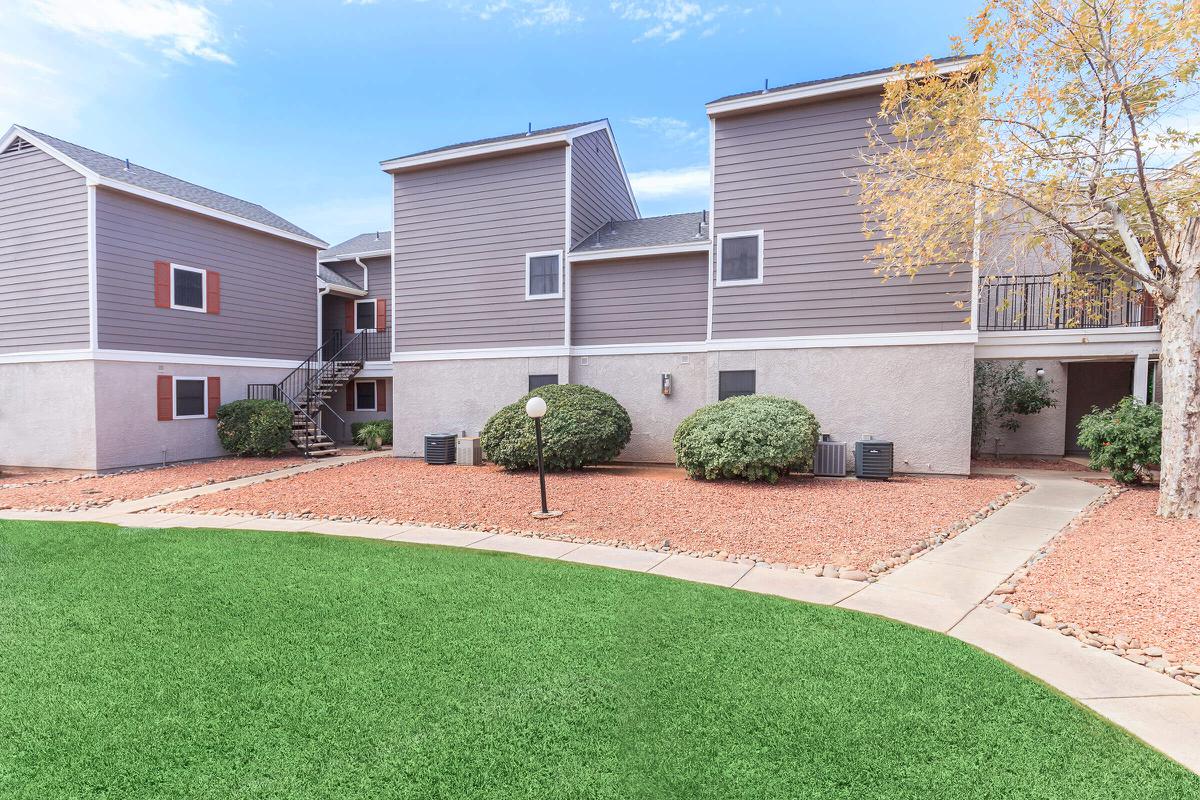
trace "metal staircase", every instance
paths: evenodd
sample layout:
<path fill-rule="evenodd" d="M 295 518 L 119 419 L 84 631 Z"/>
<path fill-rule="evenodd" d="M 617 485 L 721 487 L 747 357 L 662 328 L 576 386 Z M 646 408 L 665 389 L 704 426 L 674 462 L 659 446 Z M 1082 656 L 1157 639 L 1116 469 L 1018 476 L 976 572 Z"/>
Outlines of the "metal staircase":
<path fill-rule="evenodd" d="M 340 455 L 336 443 L 327 433 L 321 423 L 322 415 L 328 413 L 338 416 L 328 405 L 329 400 L 339 388 L 343 387 L 363 368 L 366 357 L 366 332 L 356 334 L 343 344 L 340 333 L 333 335 L 278 384 L 249 384 L 247 396 L 251 399 L 271 399 L 286 403 L 293 416 L 290 441 L 307 457 L 320 458 Z"/>

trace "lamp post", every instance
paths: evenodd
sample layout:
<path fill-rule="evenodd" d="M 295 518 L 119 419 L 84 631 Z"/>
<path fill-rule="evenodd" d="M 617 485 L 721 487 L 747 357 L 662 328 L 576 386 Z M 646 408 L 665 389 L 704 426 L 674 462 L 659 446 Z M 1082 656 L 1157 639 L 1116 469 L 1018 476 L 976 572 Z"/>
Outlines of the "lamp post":
<path fill-rule="evenodd" d="M 534 396 L 527 401 L 525 409 L 528 416 L 533 419 L 535 430 L 537 464 L 539 476 L 541 507 L 539 511 L 532 514 L 536 519 L 549 518 L 561 516 L 562 511 L 552 511 L 548 509 L 544 467 L 541 428 L 541 418 L 547 413 L 547 404 L 543 398 Z"/>

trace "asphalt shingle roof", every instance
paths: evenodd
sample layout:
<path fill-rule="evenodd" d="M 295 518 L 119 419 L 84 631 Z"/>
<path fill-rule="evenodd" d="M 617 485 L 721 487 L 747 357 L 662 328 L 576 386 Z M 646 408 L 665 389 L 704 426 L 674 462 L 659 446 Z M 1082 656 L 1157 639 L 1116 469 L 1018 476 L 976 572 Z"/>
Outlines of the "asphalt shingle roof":
<path fill-rule="evenodd" d="M 381 231 L 360 234 L 318 253 L 319 260 L 326 261 L 363 254 L 368 252 L 391 251 L 391 231 Z"/>
<path fill-rule="evenodd" d="M 522 139 L 527 137 L 566 131 L 600 122 L 605 122 L 607 119 L 600 119 L 528 131 L 522 131 L 518 133 L 487 138 L 447 145 L 407 154 L 384 160 L 391 161 L 453 150 L 455 149 Z"/>
<path fill-rule="evenodd" d="M 23 130 L 104 178 L 162 194 L 245 219 L 286 233 L 320 241 L 318 237 L 260 206 L 133 163 L 126 168 L 126 161 L 18 125 L 18 130 Z"/>
<path fill-rule="evenodd" d="M 318 264 L 318 277 L 327 283 L 361 291 L 362 287 L 353 281 L 338 273 L 323 264 Z"/>
<path fill-rule="evenodd" d="M 894 67 L 886 67 L 859 72 L 789 84 L 771 88 L 766 91 L 759 90 L 744 92 L 725 96 L 709 102 L 709 104 L 755 96 L 768 96 L 772 94 L 808 86 L 814 86 L 831 82 L 891 72 Z M 948 56 L 934 59 L 932 63 L 941 64 L 969 57 L 971 56 Z"/>
<path fill-rule="evenodd" d="M 573 248 L 572 253 L 583 253 L 617 249 L 686 244 L 709 241 L 709 227 L 706 220 L 706 212 L 687 213 L 611 222 L 604 225 Z"/>

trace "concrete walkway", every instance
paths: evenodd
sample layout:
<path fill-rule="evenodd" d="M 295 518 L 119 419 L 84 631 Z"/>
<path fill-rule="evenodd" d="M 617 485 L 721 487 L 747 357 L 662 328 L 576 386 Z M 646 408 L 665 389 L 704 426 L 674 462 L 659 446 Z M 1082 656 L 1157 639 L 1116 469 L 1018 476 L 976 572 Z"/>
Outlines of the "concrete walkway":
<path fill-rule="evenodd" d="M 1020 474 L 1035 487 L 957 537 L 871 583 L 809 576 L 787 570 L 717 560 L 528 537 L 412 525 L 390 525 L 234 516 L 176 514 L 148 511 L 190 497 L 380 455 L 361 454 L 82 512 L 38 512 L 0 511 L 0 518 L 106 522 L 131 527 L 192 527 L 307 532 L 506 552 L 653 574 L 876 614 L 951 635 L 994 655 L 1050 684 L 1200 774 L 1200 692 L 1168 677 L 1044 628 L 984 608 L 979 603 L 1103 491 L 1062 472 L 1026 471 Z"/>

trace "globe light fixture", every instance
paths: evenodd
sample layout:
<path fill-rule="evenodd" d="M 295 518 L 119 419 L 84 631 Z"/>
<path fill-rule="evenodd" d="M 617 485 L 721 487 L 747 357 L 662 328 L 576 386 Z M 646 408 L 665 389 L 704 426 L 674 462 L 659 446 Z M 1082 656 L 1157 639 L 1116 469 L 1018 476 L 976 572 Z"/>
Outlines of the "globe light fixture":
<path fill-rule="evenodd" d="M 541 505 L 540 511 L 533 512 L 532 516 L 539 519 L 558 517 L 562 515 L 562 511 L 552 511 L 548 509 L 543 456 L 543 450 L 541 428 L 542 417 L 547 413 L 547 405 L 544 399 L 538 396 L 533 396 L 527 402 L 525 408 L 527 414 L 534 422 Z"/>

